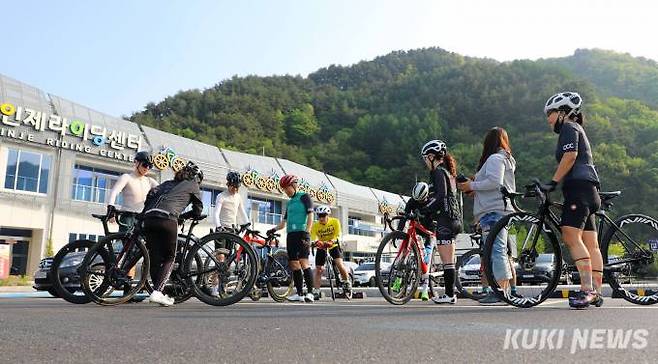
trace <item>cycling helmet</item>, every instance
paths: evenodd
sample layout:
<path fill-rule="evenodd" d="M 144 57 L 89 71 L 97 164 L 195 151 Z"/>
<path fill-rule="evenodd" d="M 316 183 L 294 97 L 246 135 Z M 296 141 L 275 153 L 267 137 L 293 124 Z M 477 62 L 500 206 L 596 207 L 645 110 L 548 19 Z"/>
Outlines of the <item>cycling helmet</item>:
<path fill-rule="evenodd" d="M 280 179 L 279 184 L 282 189 L 283 189 L 294 184 L 298 183 L 298 177 L 294 175 L 285 175 Z"/>
<path fill-rule="evenodd" d="M 193 162 L 192 161 L 188 161 L 186 165 L 183 169 L 183 170 L 185 174 L 185 178 L 189 180 L 196 180 L 200 185 L 203 180 L 204 176 L 204 175 L 200 168 Z"/>
<path fill-rule="evenodd" d="M 134 157 L 134 161 L 138 162 L 144 165 L 149 168 L 152 168 L 153 166 L 151 155 L 148 152 L 144 151 L 139 151 Z"/>
<path fill-rule="evenodd" d="M 321 215 L 330 215 L 331 213 L 331 208 L 328 206 L 324 205 L 320 205 L 315 208 L 315 210 L 316 214 Z"/>
<path fill-rule="evenodd" d="M 412 198 L 417 201 L 421 202 L 427 200 L 427 199 L 429 195 L 429 186 L 427 183 L 423 182 L 419 182 L 413 187 L 412 194 Z"/>
<path fill-rule="evenodd" d="M 443 141 L 435 139 L 429 141 L 422 147 L 421 152 L 421 156 L 424 157 L 430 154 L 434 154 L 440 156 L 444 156 L 447 151 L 447 146 Z"/>
<path fill-rule="evenodd" d="M 544 108 L 544 113 L 548 114 L 549 111 L 553 110 L 557 110 L 567 112 L 567 118 L 568 118 L 579 113 L 582 106 L 582 97 L 578 93 L 574 92 L 560 92 L 550 97 L 547 101 Z"/>
<path fill-rule="evenodd" d="M 230 171 L 226 176 L 227 185 L 230 186 L 239 187 L 241 183 L 241 178 L 239 173 L 234 171 Z"/>

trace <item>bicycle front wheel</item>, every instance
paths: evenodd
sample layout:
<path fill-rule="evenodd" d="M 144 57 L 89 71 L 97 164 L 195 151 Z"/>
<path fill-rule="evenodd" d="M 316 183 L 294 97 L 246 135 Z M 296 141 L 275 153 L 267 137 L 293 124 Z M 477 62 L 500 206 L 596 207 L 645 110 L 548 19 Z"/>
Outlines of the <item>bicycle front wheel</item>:
<path fill-rule="evenodd" d="M 604 237 L 601 244 L 604 264 L 604 278 L 619 295 L 626 300 L 635 304 L 650 305 L 658 302 L 658 220 L 648 216 L 639 214 L 629 214 L 619 218 L 614 222 L 622 230 L 617 230 L 614 226 L 609 228 Z"/>
<path fill-rule="evenodd" d="M 526 308 L 536 306 L 551 296 L 559 282 L 562 266 L 562 255 L 558 240 L 558 228 L 548 221 L 542 221 L 535 215 L 523 212 L 517 212 L 505 216 L 495 224 L 487 235 L 484 252 L 484 264 L 487 280 L 493 290 L 500 299 L 509 304 L 517 307 Z M 507 252 L 507 247 L 510 243 L 516 245 L 519 252 L 518 266 L 512 267 Z M 515 295 L 511 294 L 509 288 L 500 286 L 510 286 L 512 282 L 504 276 L 505 272 L 511 275 L 511 269 L 515 269 L 517 276 L 516 286 L 519 286 Z"/>
<path fill-rule="evenodd" d="M 421 273 L 420 260 L 420 253 L 416 244 L 409 242 L 406 234 L 400 231 L 393 231 L 385 236 L 382 240 L 378 248 L 375 261 L 375 272 L 376 282 L 383 297 L 391 304 L 400 305 L 407 303 L 413 296 L 417 290 Z"/>
<path fill-rule="evenodd" d="M 139 239 L 133 240 L 131 235 L 124 233 L 110 234 L 92 246 L 85 256 L 80 268 L 80 275 L 84 292 L 94 302 L 101 305 L 115 305 L 127 302 L 142 289 L 148 276 L 149 264 L 148 253 L 143 241 Z"/>
<path fill-rule="evenodd" d="M 65 245 L 60 249 L 54 257 L 50 271 L 50 279 L 53 287 L 58 296 L 71 303 L 80 304 L 85 304 L 91 302 L 90 298 L 84 294 L 81 284 L 78 268 L 84 258 L 87 250 L 96 243 L 90 240 L 77 240 Z"/>
<path fill-rule="evenodd" d="M 288 296 L 293 292 L 293 286 L 292 273 L 289 267 L 288 260 L 288 255 L 286 249 L 279 249 L 269 258 L 270 260 L 268 269 L 270 274 L 267 283 L 267 290 L 272 299 L 277 302 L 284 302 Z"/>
<path fill-rule="evenodd" d="M 330 292 L 332 300 L 335 301 L 336 296 L 334 288 L 334 280 L 335 278 L 333 265 L 329 258 L 328 257 L 325 270 L 326 272 L 327 278 L 329 282 L 330 288 Z"/>
<path fill-rule="evenodd" d="M 241 300 L 248 295 L 253 288 L 258 272 L 258 262 L 255 254 L 251 246 L 238 236 L 231 233 L 219 232 L 207 235 L 199 240 L 191 250 L 185 264 L 188 273 L 188 277 L 192 282 L 195 294 L 198 299 L 209 305 L 224 306 L 233 304 Z M 203 269 L 199 270 L 193 269 L 194 258 L 197 254 L 204 260 Z M 218 246 L 225 247 L 221 253 L 215 252 Z"/>

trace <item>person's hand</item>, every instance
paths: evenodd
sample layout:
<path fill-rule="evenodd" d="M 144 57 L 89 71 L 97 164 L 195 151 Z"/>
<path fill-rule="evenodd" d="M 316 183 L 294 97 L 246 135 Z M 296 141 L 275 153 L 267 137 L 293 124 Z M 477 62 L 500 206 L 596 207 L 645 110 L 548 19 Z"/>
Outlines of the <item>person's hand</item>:
<path fill-rule="evenodd" d="M 111 223 L 116 223 L 116 207 L 112 205 L 108 205 L 106 214 L 109 218 L 109 220 L 107 220 Z"/>
<path fill-rule="evenodd" d="M 539 185 L 539 188 L 543 191 L 550 192 L 554 191 L 558 183 L 557 181 L 551 180 L 550 182 Z"/>
<path fill-rule="evenodd" d="M 272 228 L 268 230 L 267 229 L 266 235 L 268 235 L 269 236 L 274 234 L 277 230 L 276 228 Z"/>
<path fill-rule="evenodd" d="M 470 185 L 471 181 L 470 180 L 462 183 L 459 183 L 457 184 L 457 188 L 463 192 L 467 193 L 468 194 L 473 192 L 471 187 Z"/>

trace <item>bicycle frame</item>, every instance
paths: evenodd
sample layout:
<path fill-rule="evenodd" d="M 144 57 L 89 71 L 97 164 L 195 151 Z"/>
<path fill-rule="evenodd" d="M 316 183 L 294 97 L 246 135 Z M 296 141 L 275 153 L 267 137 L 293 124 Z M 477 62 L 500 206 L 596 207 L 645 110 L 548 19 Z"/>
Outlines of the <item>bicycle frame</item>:
<path fill-rule="evenodd" d="M 409 253 L 409 249 L 411 249 L 411 244 L 415 244 L 418 248 L 420 255 L 421 260 L 420 264 L 423 272 L 429 271 L 428 263 L 425 263 L 425 252 L 424 247 L 418 241 L 417 230 L 434 238 L 435 234 L 427 229 L 415 218 L 412 219 L 410 219 L 409 226 L 406 231 L 407 237 L 403 241 L 399 248 L 396 256 L 396 260 L 401 256 L 406 257 Z"/>

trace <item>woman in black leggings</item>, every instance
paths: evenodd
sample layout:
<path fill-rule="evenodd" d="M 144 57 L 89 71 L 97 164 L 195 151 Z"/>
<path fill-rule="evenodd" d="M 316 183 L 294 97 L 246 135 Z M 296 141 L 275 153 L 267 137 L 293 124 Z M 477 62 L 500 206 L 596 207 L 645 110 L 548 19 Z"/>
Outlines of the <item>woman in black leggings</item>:
<path fill-rule="evenodd" d="M 176 174 L 173 180 L 167 181 L 148 192 L 143 213 L 144 225 L 144 235 L 146 239 L 150 262 L 150 273 L 154 289 L 149 298 L 149 302 L 157 303 L 163 306 L 173 305 L 174 299 L 161 293 L 168 280 L 174 265 L 176 250 L 178 220 L 187 218 L 200 216 L 203 210 L 203 205 L 200 194 L 200 184 L 203 179 L 203 173 L 193 162 L 189 162 L 186 166 Z M 181 215 L 181 212 L 191 203 L 193 209 Z"/>

